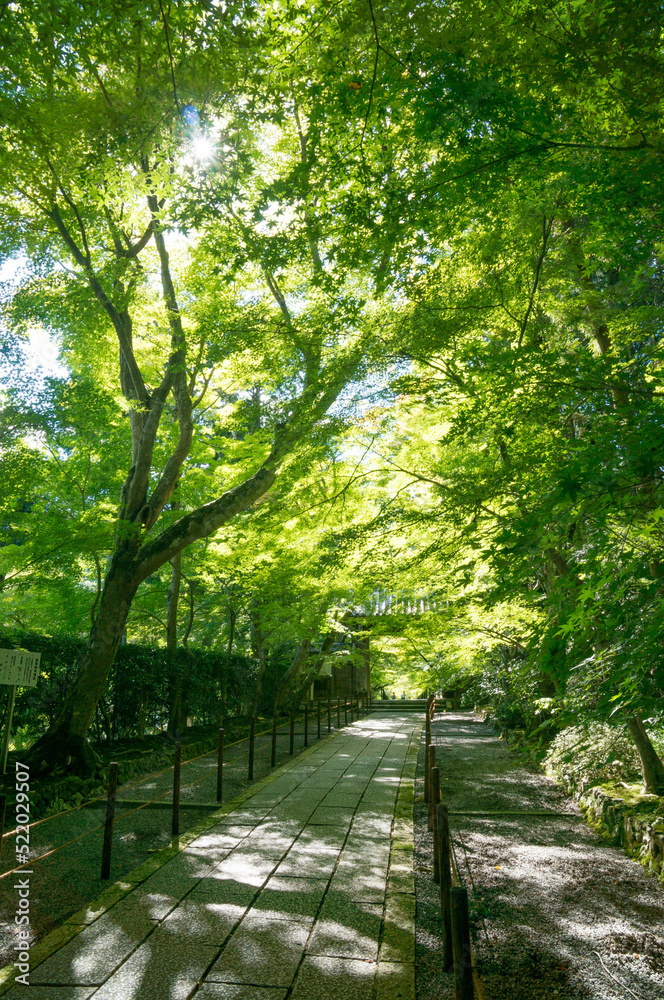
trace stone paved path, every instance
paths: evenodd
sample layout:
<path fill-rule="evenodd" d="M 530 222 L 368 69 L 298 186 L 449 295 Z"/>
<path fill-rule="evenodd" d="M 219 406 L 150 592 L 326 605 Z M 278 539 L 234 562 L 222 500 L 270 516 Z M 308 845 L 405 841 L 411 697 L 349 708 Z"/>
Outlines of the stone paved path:
<path fill-rule="evenodd" d="M 30 890 L 32 944 L 41 941 L 79 909 L 102 893 L 108 884 L 99 877 L 106 801 L 104 795 L 94 808 L 80 808 L 42 819 L 30 829 L 30 868 L 33 872 Z M 171 843 L 170 803 L 172 796 L 173 774 L 171 766 L 119 785 L 116 805 L 111 878 L 119 880 Z M 208 808 L 192 809 L 192 802 L 211 803 L 216 800 L 217 749 L 182 763 L 180 830 L 184 834 L 211 814 Z M 228 744 L 225 749 L 223 800 L 228 803 L 248 787 L 248 739 Z M 0 968 L 14 959 L 13 946 L 16 942 L 14 875 L 0 877 Z M 256 736 L 254 774 L 256 781 L 270 775 L 271 725 L 263 723 L 268 731 Z M 16 866 L 15 836 L 9 834 L 4 837 L 0 854 L 0 872 L 4 873 Z M 289 761 L 289 725 L 287 721 L 278 731 L 276 761 L 279 766 Z M 304 726 L 302 716 L 296 720 L 294 744 L 296 754 L 304 748 Z M 310 712 L 309 745 L 316 743 L 317 729 L 315 712 Z M 168 807 L 122 805 L 129 800 L 146 802 L 163 796 L 160 805 Z M 321 733 L 326 734 L 327 714 L 324 710 Z M 336 729 L 336 703 L 331 720 Z M 339 717 L 344 722 L 343 706 Z"/>
<path fill-rule="evenodd" d="M 88 1000 L 190 1000 L 414 1000 L 414 894 L 412 864 L 413 784 L 421 718 L 412 714 L 374 714 L 323 741 L 258 785 L 221 819 L 217 814 L 205 833 L 190 839 L 186 847 L 133 885 L 117 885 L 102 905 L 87 907 L 35 950 L 29 987 L 13 985 L 4 1000 Z"/>

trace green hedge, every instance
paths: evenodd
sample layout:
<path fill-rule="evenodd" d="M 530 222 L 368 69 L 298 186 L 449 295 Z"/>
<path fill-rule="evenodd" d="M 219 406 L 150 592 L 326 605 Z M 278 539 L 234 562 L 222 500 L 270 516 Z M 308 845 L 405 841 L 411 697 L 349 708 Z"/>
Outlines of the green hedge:
<path fill-rule="evenodd" d="M 128 644 L 119 647 L 104 696 L 105 715 L 98 709 L 91 735 L 92 740 L 104 741 L 109 724 L 113 740 L 142 736 L 141 727 L 146 731 L 160 730 L 166 726 L 177 673 L 181 671 L 187 714 L 203 725 L 215 723 L 219 709 L 222 678 L 226 688 L 226 716 L 240 715 L 255 692 L 256 663 L 248 657 L 235 654 L 228 663 L 225 653 L 200 649 L 178 651 L 174 658 L 165 649 Z M 24 743 L 29 743 L 48 728 L 58 715 L 69 687 L 75 678 L 77 661 L 86 646 L 82 640 L 64 636 L 47 636 L 30 633 L 0 634 L 0 648 L 22 648 L 41 653 L 41 674 L 35 689 L 22 688 L 17 693 L 13 729 Z M 0 703 L 4 720 L 6 697 Z"/>

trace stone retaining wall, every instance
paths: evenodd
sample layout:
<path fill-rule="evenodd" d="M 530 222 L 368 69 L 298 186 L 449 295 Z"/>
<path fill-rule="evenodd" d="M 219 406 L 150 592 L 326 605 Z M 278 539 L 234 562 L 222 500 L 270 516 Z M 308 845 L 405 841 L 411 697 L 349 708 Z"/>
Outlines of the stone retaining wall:
<path fill-rule="evenodd" d="M 664 816 L 653 813 L 637 812 L 621 799 L 613 797 L 599 787 L 593 787 L 575 796 L 586 819 L 593 828 L 625 849 L 627 853 L 636 858 L 646 867 L 664 877 L 663 867 L 664 857 Z"/>

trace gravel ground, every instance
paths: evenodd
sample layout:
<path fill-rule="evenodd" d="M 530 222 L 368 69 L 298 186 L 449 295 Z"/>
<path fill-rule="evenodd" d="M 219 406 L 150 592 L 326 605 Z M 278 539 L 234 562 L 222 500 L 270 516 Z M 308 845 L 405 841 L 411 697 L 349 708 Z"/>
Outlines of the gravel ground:
<path fill-rule="evenodd" d="M 441 773 L 441 794 L 451 813 L 485 810 L 526 811 L 550 810 L 567 814 L 556 818 L 450 815 L 450 826 L 460 884 L 467 886 L 476 965 L 486 1000 L 627 1000 L 664 1000 L 664 892 L 657 879 L 619 849 L 607 845 L 582 822 L 576 805 L 549 779 L 524 767 L 489 727 L 468 713 L 446 713 L 433 720 L 432 736 Z M 421 742 L 415 815 L 415 849 L 417 908 L 416 973 L 417 1000 L 447 1000 L 454 996 L 452 977 L 443 972 L 439 896 L 432 878 L 432 837 L 427 830 L 422 781 L 425 742 Z"/>
<path fill-rule="evenodd" d="M 33 945 L 78 910 L 101 894 L 110 882 L 100 880 L 103 825 L 105 814 L 105 808 L 85 808 L 48 818 L 31 829 L 30 923 Z M 118 788 L 117 798 L 148 801 L 163 796 L 168 808 L 117 809 L 114 826 L 111 882 L 121 878 L 171 842 L 171 814 L 170 805 L 173 777 L 171 768 L 162 773 L 147 775 Z M 181 803 L 214 802 L 216 797 L 217 750 L 195 760 L 183 762 L 181 774 Z M 17 893 L 14 886 L 18 874 L 0 877 L 0 968 L 14 959 L 12 945 L 15 939 L 14 915 L 17 904 Z M 244 740 L 225 749 L 223 801 L 227 802 L 249 785 L 247 778 L 248 741 Z M 254 780 L 259 780 L 269 774 L 271 735 L 256 738 Z M 210 813 L 209 809 L 182 808 L 180 812 L 180 832 L 184 833 Z M 15 837 L 5 836 L 0 855 L 0 872 L 7 873 L 15 864 Z M 288 760 L 288 723 L 280 727 L 277 746 L 276 767 Z M 304 747 L 302 723 L 298 720 L 294 752 L 299 753 Z M 309 746 L 316 742 L 316 717 L 309 724 Z M 327 735 L 325 712 L 321 736 Z"/>

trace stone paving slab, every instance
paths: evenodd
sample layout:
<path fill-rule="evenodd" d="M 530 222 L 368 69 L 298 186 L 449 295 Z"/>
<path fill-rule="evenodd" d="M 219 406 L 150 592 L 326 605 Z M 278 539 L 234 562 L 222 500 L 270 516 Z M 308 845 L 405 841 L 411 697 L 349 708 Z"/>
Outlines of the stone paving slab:
<path fill-rule="evenodd" d="M 284 1000 L 287 994 L 287 989 L 275 989 L 268 987 L 260 987 L 252 985 L 207 983 L 207 981 L 196 994 L 196 1000 Z"/>
<path fill-rule="evenodd" d="M 206 977 L 210 981 L 232 982 L 289 988 L 294 978 L 309 936 L 310 925 L 293 919 L 288 921 L 273 918 L 262 912 L 251 911 Z"/>
<path fill-rule="evenodd" d="M 292 1000 L 372 1000 L 376 967 L 375 962 L 367 962 L 351 959 L 312 956 L 305 958 L 292 994 Z"/>
<path fill-rule="evenodd" d="M 31 987 L 14 986 L 6 999 L 47 1000 L 163 1000 L 286 1000 L 390 1000 L 413 1000 L 414 928 L 412 790 L 421 719 L 412 715 L 374 713 L 317 744 L 215 814 L 198 835 L 181 837 L 181 850 L 163 854 L 161 866 L 149 863 L 107 893 L 104 906 L 90 905 L 55 943 L 56 950 L 30 971 Z"/>
<path fill-rule="evenodd" d="M 97 987 L 41 986 L 31 986 L 27 988 L 17 985 L 10 992 L 5 994 L 6 1000 L 16 1000 L 29 996 L 31 1000 L 89 1000 Z"/>

